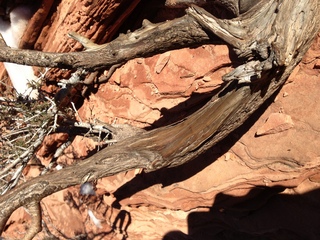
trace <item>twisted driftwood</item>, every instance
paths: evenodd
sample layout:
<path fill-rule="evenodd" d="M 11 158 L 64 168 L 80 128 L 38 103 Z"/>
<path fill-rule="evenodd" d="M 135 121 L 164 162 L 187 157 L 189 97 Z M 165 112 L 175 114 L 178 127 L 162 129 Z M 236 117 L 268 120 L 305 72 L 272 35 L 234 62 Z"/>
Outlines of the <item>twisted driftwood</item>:
<path fill-rule="evenodd" d="M 172 167 L 183 164 L 199 155 L 225 137 L 232 131 L 239 126 L 268 98 L 281 87 L 307 50 L 319 29 L 320 11 L 320 0 L 314 0 L 262 0 L 248 11 L 237 18 L 226 20 L 217 19 L 199 7 L 193 6 L 187 9 L 187 15 L 179 19 L 159 24 L 151 24 L 147 22 L 141 29 L 121 36 L 110 43 L 101 46 L 101 50 L 92 56 L 92 52 L 72 53 L 48 53 L 26 50 L 14 50 L 4 46 L 0 50 L 0 61 L 8 61 L 23 64 L 51 67 L 72 68 L 82 67 L 93 70 L 114 65 L 136 57 L 145 57 L 172 49 L 203 44 L 217 40 L 209 37 L 212 33 L 232 46 L 239 57 L 244 58 L 244 63 L 223 77 L 229 83 L 202 108 L 179 123 L 140 133 L 125 139 L 72 166 L 67 167 L 62 170 L 38 177 L 18 186 L 0 198 L 0 228 L 3 232 L 7 220 L 15 209 L 21 206 L 26 206 L 33 217 L 33 224 L 25 239 L 30 239 L 41 230 L 40 206 L 39 202 L 45 197 L 53 193 L 71 186 L 136 168 L 143 168 L 147 171 L 152 171 L 166 167 Z"/>

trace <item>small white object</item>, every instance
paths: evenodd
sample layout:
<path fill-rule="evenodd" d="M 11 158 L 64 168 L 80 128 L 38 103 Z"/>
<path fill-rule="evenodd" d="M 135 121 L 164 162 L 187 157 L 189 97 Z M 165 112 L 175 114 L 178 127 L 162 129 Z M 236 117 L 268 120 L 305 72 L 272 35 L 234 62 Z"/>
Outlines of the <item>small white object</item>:
<path fill-rule="evenodd" d="M 64 168 L 62 166 L 58 164 L 56 167 L 56 170 L 60 170 Z"/>
<path fill-rule="evenodd" d="M 88 213 L 88 214 L 93 223 L 97 226 L 95 227 L 102 228 L 101 221 L 102 220 L 97 219 L 91 210 L 89 208 Z"/>
<path fill-rule="evenodd" d="M 93 195 L 93 196 L 97 194 L 95 192 L 92 184 L 88 182 L 84 183 L 80 186 L 80 194 L 83 195 Z"/>

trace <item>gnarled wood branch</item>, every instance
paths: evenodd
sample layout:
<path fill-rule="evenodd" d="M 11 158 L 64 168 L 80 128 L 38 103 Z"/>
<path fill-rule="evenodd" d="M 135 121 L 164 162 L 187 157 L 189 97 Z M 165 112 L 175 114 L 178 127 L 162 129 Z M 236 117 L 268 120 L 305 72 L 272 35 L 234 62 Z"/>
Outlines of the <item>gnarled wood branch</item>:
<path fill-rule="evenodd" d="M 265 0 L 260 2 L 246 13 L 234 19 L 228 20 L 217 19 L 197 6 L 190 7 L 185 17 L 159 25 L 152 25 L 148 24 L 136 32 L 127 34 L 104 46 L 99 54 L 94 54 L 97 63 L 91 62 L 87 67 L 93 69 L 112 65 L 135 57 L 148 56 L 153 53 L 165 51 L 173 48 L 205 43 L 211 40 L 206 32 L 211 31 L 234 47 L 238 55 L 245 58 L 246 62 L 224 77 L 230 82 L 202 108 L 179 123 L 138 134 L 123 140 L 101 151 L 89 158 L 65 169 L 33 179 L 17 187 L 0 198 L 0 228 L 2 232 L 7 220 L 13 211 L 19 207 L 41 201 L 41 199 L 55 192 L 77 184 L 136 168 L 144 168 L 148 171 L 152 171 L 166 167 L 172 167 L 183 164 L 205 151 L 238 127 L 268 98 L 281 87 L 307 50 L 319 29 L 318 23 L 320 19 L 320 4 L 318 0 L 293 1 L 289 0 Z M 56 67 L 84 67 L 91 53 L 52 54 L 29 51 L 19 51 L 5 48 L 0 50 L 0 60 L 36 65 Z M 206 31 L 200 30 L 199 26 L 204 27 Z M 297 167 L 295 163 L 285 163 Z M 174 33 L 170 29 L 174 29 Z"/>
<path fill-rule="evenodd" d="M 139 57 L 147 57 L 159 53 L 174 49 L 186 47 L 197 46 L 207 43 L 214 42 L 201 27 L 194 18 L 188 15 L 171 21 L 158 24 L 153 24 L 148 21 L 144 21 L 142 27 L 134 32 L 125 35 L 123 34 L 111 42 L 106 44 L 100 45 L 100 47 L 89 51 L 64 53 L 51 53 L 29 50 L 14 49 L 4 46 L 0 48 L 0 62 L 12 62 L 25 65 L 60 68 L 70 69 L 81 68 L 94 71 L 103 68 L 109 68 L 116 64 L 123 63 L 131 59 Z M 219 38 L 215 38 L 216 42 L 222 42 Z M 91 52 L 96 49 L 95 53 Z"/>

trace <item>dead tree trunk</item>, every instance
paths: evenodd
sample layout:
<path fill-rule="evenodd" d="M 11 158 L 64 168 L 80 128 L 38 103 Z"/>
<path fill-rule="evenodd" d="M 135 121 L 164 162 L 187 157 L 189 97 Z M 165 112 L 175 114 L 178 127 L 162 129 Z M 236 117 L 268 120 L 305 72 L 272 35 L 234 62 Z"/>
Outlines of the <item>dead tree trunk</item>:
<path fill-rule="evenodd" d="M 34 227 L 30 229 L 30 233 L 26 239 L 30 239 L 40 230 L 39 217 L 39 202 L 45 197 L 53 193 L 71 186 L 136 168 L 143 168 L 150 172 L 161 168 L 178 166 L 194 158 L 218 142 L 239 126 L 267 99 L 278 89 L 282 86 L 294 68 L 299 62 L 309 47 L 314 36 L 318 33 L 320 16 L 320 0 L 295 1 L 289 0 L 266 0 L 260 2 L 247 12 L 234 19 L 228 20 L 217 19 L 199 7 L 193 6 L 187 10 L 187 15 L 173 21 L 155 25 L 147 23 L 140 29 L 135 32 L 121 36 L 112 42 L 102 46 L 100 52 L 92 54 L 92 52 L 61 54 L 46 53 L 31 51 L 14 50 L 4 46 L 0 50 L 0 60 L 26 64 L 52 67 L 73 68 L 84 67 L 88 69 L 97 69 L 114 65 L 136 57 L 144 57 L 171 49 L 201 44 L 213 41 L 207 33 L 212 33 L 229 44 L 233 46 L 238 56 L 244 59 L 244 63 L 225 76 L 224 80 L 230 82 L 201 109 L 177 124 L 163 127 L 127 138 L 114 145 L 104 149 L 86 160 L 57 172 L 38 177 L 19 186 L 5 195 L 0 197 L 0 228 L 2 232 L 7 220 L 15 209 L 21 206 L 28 207 L 34 218 Z"/>

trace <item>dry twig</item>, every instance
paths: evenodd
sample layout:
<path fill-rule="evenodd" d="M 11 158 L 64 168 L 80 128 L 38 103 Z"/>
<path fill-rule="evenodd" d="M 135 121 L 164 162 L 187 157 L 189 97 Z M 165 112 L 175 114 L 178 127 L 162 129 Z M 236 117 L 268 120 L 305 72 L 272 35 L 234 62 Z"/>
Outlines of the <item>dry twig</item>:
<path fill-rule="evenodd" d="M 318 0 L 295 1 L 289 0 L 263 0 L 244 14 L 235 19 L 225 20 L 218 19 L 196 6 L 189 8 L 188 13 L 185 17 L 167 23 L 147 25 L 135 32 L 124 35 L 103 47 L 101 55 L 94 53 L 94 62 L 90 52 L 63 54 L 52 54 L 29 51 L 19 51 L 7 49 L 0 49 L 0 60 L 44 66 L 71 68 L 85 67 L 92 70 L 124 62 L 135 57 L 147 56 L 174 48 L 207 43 L 210 39 L 208 32 L 216 35 L 234 47 L 239 57 L 245 58 L 244 63 L 224 78 L 230 82 L 202 108 L 189 117 L 176 124 L 159 128 L 148 132 L 139 133 L 130 127 L 132 135 L 86 159 L 73 166 L 66 167 L 62 170 L 41 176 L 18 186 L 0 198 L 0 229 L 4 229 L 5 224 L 10 215 L 16 208 L 30 204 L 30 198 L 33 203 L 40 202 L 42 198 L 68 187 L 135 168 L 143 168 L 147 171 L 154 171 L 161 168 L 180 165 L 194 158 L 228 135 L 232 131 L 243 123 L 256 109 L 278 89 L 282 86 L 309 47 L 312 40 L 319 30 L 320 6 Z M 34 233 L 40 229 L 36 223 L 30 230 Z M 293 168 L 300 165 L 284 162 L 284 164 L 291 164 Z M 5 206 L 5 202 L 13 202 L 11 206 Z M 199 25 L 207 30 L 202 30 Z"/>

